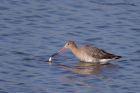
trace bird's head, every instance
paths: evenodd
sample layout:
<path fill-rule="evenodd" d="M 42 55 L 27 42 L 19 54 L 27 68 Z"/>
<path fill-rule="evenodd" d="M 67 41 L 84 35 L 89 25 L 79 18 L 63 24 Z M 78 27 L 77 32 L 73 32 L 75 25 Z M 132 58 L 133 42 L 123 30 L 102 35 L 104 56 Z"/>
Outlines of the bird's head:
<path fill-rule="evenodd" d="M 64 44 L 64 48 L 73 49 L 73 48 L 77 48 L 76 43 L 73 41 L 66 41 L 65 46 Z"/>

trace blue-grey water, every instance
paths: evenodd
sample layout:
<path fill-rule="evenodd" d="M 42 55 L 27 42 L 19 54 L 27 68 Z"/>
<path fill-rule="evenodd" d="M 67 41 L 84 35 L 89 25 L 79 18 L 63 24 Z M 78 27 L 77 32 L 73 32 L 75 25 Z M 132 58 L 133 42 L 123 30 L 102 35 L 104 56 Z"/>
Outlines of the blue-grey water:
<path fill-rule="evenodd" d="M 140 89 L 140 0 L 0 0 L 0 93 L 139 93 Z M 111 62 L 112 64 L 104 66 L 92 66 L 88 64 L 79 63 L 79 62 L 72 54 L 69 50 L 64 53 L 57 56 L 53 63 L 49 64 L 46 62 L 51 54 L 55 53 L 59 48 L 63 47 L 65 40 L 75 40 L 78 45 L 87 44 L 92 44 L 109 52 L 117 54 L 123 56 L 122 59 Z"/>

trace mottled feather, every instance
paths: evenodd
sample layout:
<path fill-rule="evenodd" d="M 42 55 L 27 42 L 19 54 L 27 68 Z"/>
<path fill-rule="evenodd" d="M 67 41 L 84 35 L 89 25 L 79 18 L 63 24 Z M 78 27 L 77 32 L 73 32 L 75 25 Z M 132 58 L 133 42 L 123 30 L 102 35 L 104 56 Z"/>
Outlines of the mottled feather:
<path fill-rule="evenodd" d="M 112 58 L 117 59 L 121 56 L 119 56 L 115 55 L 107 52 L 102 49 L 100 49 L 96 47 L 88 45 L 87 45 L 80 47 L 80 51 L 81 50 L 87 54 L 88 55 L 98 59 L 114 59 Z"/>

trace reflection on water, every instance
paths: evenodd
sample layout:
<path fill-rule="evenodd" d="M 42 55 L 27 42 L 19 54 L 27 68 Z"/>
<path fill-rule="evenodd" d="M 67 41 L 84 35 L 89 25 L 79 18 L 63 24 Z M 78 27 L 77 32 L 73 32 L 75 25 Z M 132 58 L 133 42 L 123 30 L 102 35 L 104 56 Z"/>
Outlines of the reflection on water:
<path fill-rule="evenodd" d="M 74 73 L 83 74 L 100 74 L 101 71 L 102 73 L 102 69 L 106 67 L 107 68 L 111 67 L 112 69 L 113 65 L 115 68 L 115 65 L 109 64 L 103 65 L 97 64 L 87 63 L 81 62 L 79 63 L 75 66 L 75 67 L 73 71 Z"/>
<path fill-rule="evenodd" d="M 100 73 L 101 66 L 97 64 L 94 64 L 81 62 L 80 63 L 76 65 L 73 71 L 74 73 L 81 74 L 96 74 Z"/>
<path fill-rule="evenodd" d="M 70 66 L 61 64 L 57 64 L 58 67 L 61 67 L 65 69 L 74 72 L 72 73 L 81 74 L 86 74 L 84 75 L 88 74 L 92 74 L 97 75 L 101 73 L 103 69 L 108 68 L 109 69 L 113 68 L 112 69 L 120 66 L 109 63 L 104 65 L 92 63 L 84 62 L 77 62 L 79 63 L 73 66 Z"/>
<path fill-rule="evenodd" d="M 60 76 L 59 78 L 63 83 L 67 83 L 80 86 L 84 88 L 88 91 L 88 90 L 92 90 L 92 88 L 96 88 L 99 92 L 100 90 L 100 88 L 98 88 L 102 85 L 98 85 L 97 86 L 95 81 L 95 84 L 93 82 L 93 84 L 87 81 L 94 81 L 94 80 L 97 81 L 97 82 L 104 81 L 111 81 L 113 80 L 112 77 L 103 74 L 103 72 L 104 70 L 109 72 L 110 70 L 114 73 L 112 74 L 118 73 L 115 71 L 120 68 L 118 65 L 110 64 L 112 63 L 104 65 L 91 63 L 80 62 L 78 63 L 73 65 L 73 66 L 61 64 L 56 64 L 55 66 L 60 68 L 58 69 L 64 69 L 67 73 L 67 71 L 76 74 L 74 75 L 70 74 L 66 74 L 66 73 Z M 113 71 L 114 69 L 114 72 Z"/>

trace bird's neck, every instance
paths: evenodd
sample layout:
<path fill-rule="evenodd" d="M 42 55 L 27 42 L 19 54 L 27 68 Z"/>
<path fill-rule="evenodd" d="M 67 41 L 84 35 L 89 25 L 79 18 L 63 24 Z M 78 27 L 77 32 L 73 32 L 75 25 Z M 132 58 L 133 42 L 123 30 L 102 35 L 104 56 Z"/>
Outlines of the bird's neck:
<path fill-rule="evenodd" d="M 79 50 L 78 47 L 73 47 L 71 50 L 74 55 L 77 56 L 79 54 Z"/>

